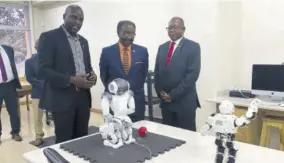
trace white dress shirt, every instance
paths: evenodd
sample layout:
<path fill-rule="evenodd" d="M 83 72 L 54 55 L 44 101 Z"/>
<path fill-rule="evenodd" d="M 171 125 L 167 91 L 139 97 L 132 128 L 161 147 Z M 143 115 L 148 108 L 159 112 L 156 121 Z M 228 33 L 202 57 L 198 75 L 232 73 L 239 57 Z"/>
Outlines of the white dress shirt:
<path fill-rule="evenodd" d="M 172 56 L 173 56 L 176 49 L 179 45 L 180 42 L 183 37 L 179 38 L 178 40 L 174 41 L 175 43 L 173 52 Z M 173 41 L 170 42 L 170 43 L 171 44 Z"/>
<path fill-rule="evenodd" d="M 8 81 L 7 79 L 6 83 L 12 81 L 14 78 L 14 76 L 11 65 L 9 58 L 6 52 L 0 44 L 0 52 L 2 56 L 4 63 L 4 65 L 6 70 Z M 0 69 L 0 83 L 4 83 L 4 81 L 2 79 L 2 74 Z"/>

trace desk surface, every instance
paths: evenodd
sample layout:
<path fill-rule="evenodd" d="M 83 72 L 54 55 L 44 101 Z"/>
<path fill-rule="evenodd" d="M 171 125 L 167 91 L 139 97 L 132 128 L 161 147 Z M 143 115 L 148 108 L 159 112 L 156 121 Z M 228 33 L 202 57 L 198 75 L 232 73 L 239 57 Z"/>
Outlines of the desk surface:
<path fill-rule="evenodd" d="M 143 126 L 147 127 L 148 131 L 169 136 L 174 138 L 181 139 L 187 141 L 187 143 L 183 145 L 164 154 L 152 159 L 152 161 L 146 161 L 146 163 L 171 163 L 175 162 L 182 163 L 187 163 L 191 162 L 196 163 L 213 163 L 215 155 L 216 149 L 214 142 L 214 137 L 208 136 L 203 137 L 198 133 L 184 130 L 152 122 L 146 121 L 141 121 L 134 124 L 134 127 L 137 128 Z M 250 163 L 248 162 L 266 163 L 270 162 L 277 163 L 282 163 L 284 159 L 284 152 L 266 148 L 248 144 L 237 142 L 239 149 L 238 156 L 236 162 L 239 163 Z M 31 163 L 48 163 L 42 151 L 43 149 L 32 151 L 24 154 L 24 158 Z M 50 146 L 50 147 L 57 150 L 61 155 L 69 161 L 73 163 L 87 163 L 87 162 L 60 149 L 58 144 Z"/>
<path fill-rule="evenodd" d="M 26 81 L 20 81 L 22 87 L 23 88 L 19 90 L 31 90 L 32 86 L 30 85 L 31 84 Z"/>
<path fill-rule="evenodd" d="M 226 90 L 224 91 L 222 91 L 218 92 L 216 97 L 208 99 L 207 102 L 214 103 L 218 104 L 225 100 L 228 100 L 232 102 L 235 106 L 248 107 L 253 99 L 248 98 L 244 98 L 230 97 L 228 91 Z M 275 105 L 259 104 L 259 108 L 265 110 L 282 111 L 284 112 L 284 107 L 280 105 Z M 277 104 L 276 102 L 275 104 Z"/>

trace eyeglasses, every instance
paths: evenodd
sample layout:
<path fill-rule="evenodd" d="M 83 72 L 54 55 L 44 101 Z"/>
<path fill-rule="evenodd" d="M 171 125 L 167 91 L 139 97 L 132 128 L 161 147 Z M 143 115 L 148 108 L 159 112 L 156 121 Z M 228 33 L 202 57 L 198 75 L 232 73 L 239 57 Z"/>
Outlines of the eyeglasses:
<path fill-rule="evenodd" d="M 184 27 L 170 26 L 165 28 L 167 29 L 165 30 L 175 30 L 184 29 Z"/>
<path fill-rule="evenodd" d="M 129 36 L 133 37 L 136 36 L 136 33 L 132 32 L 122 32 L 122 35 L 125 36 Z"/>

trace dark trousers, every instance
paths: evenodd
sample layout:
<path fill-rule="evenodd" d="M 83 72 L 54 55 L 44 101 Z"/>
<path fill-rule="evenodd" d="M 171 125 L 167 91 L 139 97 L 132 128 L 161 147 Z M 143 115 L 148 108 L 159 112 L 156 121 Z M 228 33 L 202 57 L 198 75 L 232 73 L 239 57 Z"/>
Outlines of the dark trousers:
<path fill-rule="evenodd" d="M 55 128 L 56 143 L 60 143 L 66 141 L 88 135 L 88 126 L 90 115 L 89 99 L 87 93 L 83 91 L 79 91 L 74 93 L 74 98 L 72 107 L 70 107 L 67 111 L 61 112 L 53 112 L 52 115 L 54 120 Z"/>
<path fill-rule="evenodd" d="M 16 88 L 12 82 L 7 82 L 9 83 L 1 83 L 0 86 L 0 114 L 3 103 L 4 100 L 5 102 L 6 108 L 10 116 L 10 122 L 12 130 L 11 130 L 10 134 L 13 135 L 18 135 L 20 131 L 20 123 L 18 111 L 18 104 Z M 0 137 L 2 134 L 2 130 L 1 117 L 0 120 Z"/>
<path fill-rule="evenodd" d="M 177 127 L 188 130 L 192 131 L 196 131 L 196 109 L 188 111 L 180 112 L 174 112 L 168 109 L 164 108 L 162 108 L 162 116 L 163 124 L 175 127 Z"/>
<path fill-rule="evenodd" d="M 129 117 L 132 121 L 134 123 L 138 121 L 144 120 L 145 118 L 145 114 L 130 114 Z"/>

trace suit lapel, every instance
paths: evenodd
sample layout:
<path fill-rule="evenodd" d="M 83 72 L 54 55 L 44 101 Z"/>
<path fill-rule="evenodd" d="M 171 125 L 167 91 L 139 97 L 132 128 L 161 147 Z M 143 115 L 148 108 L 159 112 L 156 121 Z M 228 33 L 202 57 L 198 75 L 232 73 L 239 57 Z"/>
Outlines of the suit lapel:
<path fill-rule="evenodd" d="M 180 54 L 181 49 L 183 45 L 183 40 L 185 39 L 181 39 L 181 40 L 177 46 L 172 57 L 174 58 L 176 56 Z"/>
<path fill-rule="evenodd" d="M 75 69 L 75 64 L 73 54 L 70 43 L 69 44 L 68 38 L 64 30 L 63 31 L 63 27 L 61 27 L 59 28 L 62 39 L 63 38 L 61 42 L 63 46 L 63 47 L 67 47 L 64 49 L 66 49 L 66 53 L 72 64 L 73 66 L 74 64 L 74 71 Z"/>
<path fill-rule="evenodd" d="M 123 68 L 122 61 L 121 60 L 120 53 L 119 44 L 118 43 L 113 47 L 115 47 L 114 50 L 115 51 L 114 54 L 115 54 L 114 57 L 114 62 L 115 60 L 117 67 L 118 65 L 118 69 L 122 72 L 121 73 L 125 75 Z"/>
<path fill-rule="evenodd" d="M 176 60 L 177 62 L 180 54 L 181 54 L 181 50 L 184 44 L 184 38 L 182 38 L 176 48 L 173 54 L 170 62 L 169 65 L 170 66 L 176 62 Z"/>
<path fill-rule="evenodd" d="M 83 54 L 83 57 L 85 66 L 86 72 L 88 71 L 87 68 L 88 63 L 92 61 L 88 61 L 88 59 L 86 55 L 87 55 L 87 51 L 85 51 L 89 49 L 86 49 L 86 47 L 85 43 L 81 37 L 80 35 L 79 38 L 79 39 Z"/>
<path fill-rule="evenodd" d="M 170 41 L 168 42 L 164 45 L 164 48 L 162 48 L 160 54 L 161 52 L 161 61 L 162 59 L 161 64 L 162 62 L 164 66 L 163 66 L 166 70 L 166 62 L 169 49 L 170 43 Z"/>
<path fill-rule="evenodd" d="M 132 43 L 131 50 L 131 54 L 130 52 L 131 58 L 131 63 L 128 74 L 130 74 L 131 70 L 132 70 L 134 65 L 135 65 L 136 57 L 136 52 L 137 50 L 135 45 L 133 44 Z"/>

